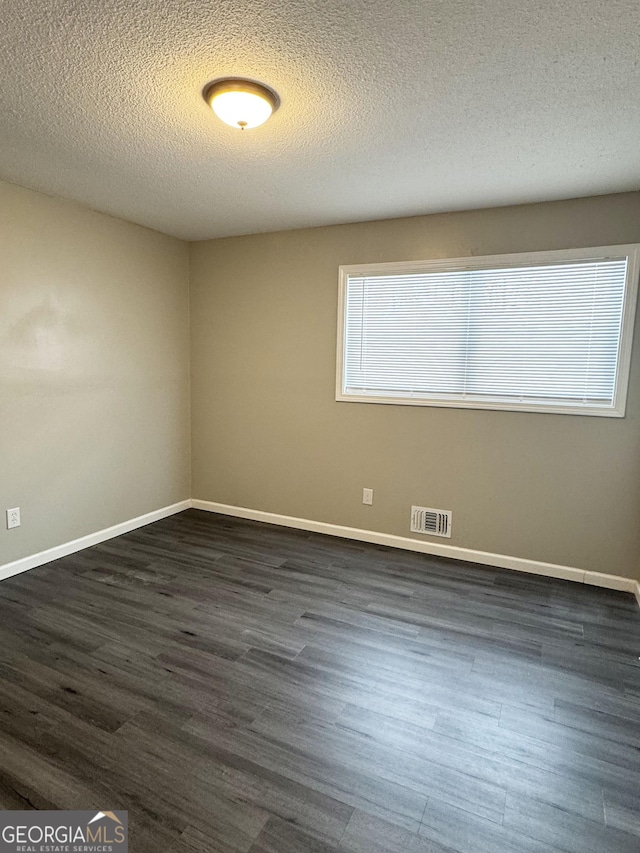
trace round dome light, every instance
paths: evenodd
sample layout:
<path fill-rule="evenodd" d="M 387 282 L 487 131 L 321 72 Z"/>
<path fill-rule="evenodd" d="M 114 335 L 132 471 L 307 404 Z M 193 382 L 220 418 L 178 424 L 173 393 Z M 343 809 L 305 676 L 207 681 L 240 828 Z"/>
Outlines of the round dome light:
<path fill-rule="evenodd" d="M 279 106 L 280 100 L 276 93 L 267 87 L 254 81 L 238 78 L 227 78 L 214 81 L 206 86 L 202 95 L 218 117 L 227 124 L 242 130 L 256 127 L 264 123 Z"/>

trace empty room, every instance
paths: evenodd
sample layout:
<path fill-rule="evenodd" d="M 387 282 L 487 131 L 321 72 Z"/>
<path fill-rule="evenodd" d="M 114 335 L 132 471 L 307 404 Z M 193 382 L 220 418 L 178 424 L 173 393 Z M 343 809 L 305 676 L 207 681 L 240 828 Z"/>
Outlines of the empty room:
<path fill-rule="evenodd" d="M 640 268 L 640 8 L 636 2 L 402 0 L 252 0 L 233 4 L 150 0 L 6 0 L 0 36 L 0 853 L 637 853 L 640 849 L 640 322 L 636 322 Z"/>

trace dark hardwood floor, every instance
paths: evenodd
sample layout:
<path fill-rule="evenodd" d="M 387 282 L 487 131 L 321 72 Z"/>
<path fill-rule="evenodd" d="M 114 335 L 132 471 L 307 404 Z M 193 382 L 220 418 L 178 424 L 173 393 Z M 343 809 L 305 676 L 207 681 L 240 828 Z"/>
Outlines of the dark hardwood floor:
<path fill-rule="evenodd" d="M 0 809 L 128 809 L 132 853 L 330 853 L 554 853 L 639 853 L 640 842 L 640 614 L 632 595 L 444 560 L 191 510 L 0 583 Z"/>

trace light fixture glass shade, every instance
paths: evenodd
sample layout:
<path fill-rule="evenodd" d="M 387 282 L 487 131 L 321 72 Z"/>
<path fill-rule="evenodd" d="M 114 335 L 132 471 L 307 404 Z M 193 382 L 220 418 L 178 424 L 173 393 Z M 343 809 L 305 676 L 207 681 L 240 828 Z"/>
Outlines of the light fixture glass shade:
<path fill-rule="evenodd" d="M 216 81 L 205 88 L 204 95 L 205 99 L 219 118 L 230 126 L 242 129 L 254 128 L 264 123 L 278 106 L 279 102 L 277 95 L 266 87 L 253 81 L 234 79 Z"/>

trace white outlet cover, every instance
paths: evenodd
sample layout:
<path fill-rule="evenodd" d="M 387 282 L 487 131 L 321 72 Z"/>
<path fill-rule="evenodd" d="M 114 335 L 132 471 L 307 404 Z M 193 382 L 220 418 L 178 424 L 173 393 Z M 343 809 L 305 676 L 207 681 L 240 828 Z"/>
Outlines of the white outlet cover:
<path fill-rule="evenodd" d="M 363 488 L 363 495 L 362 500 L 363 504 L 368 505 L 373 505 L 373 489 Z"/>
<path fill-rule="evenodd" d="M 7 509 L 6 513 L 7 523 L 7 529 L 12 529 L 21 526 L 20 511 L 20 507 L 15 508 Z"/>

